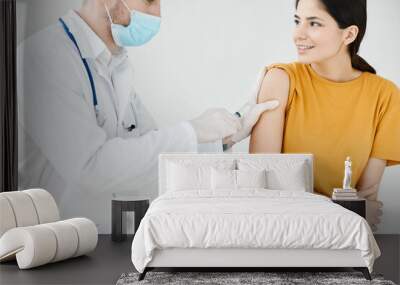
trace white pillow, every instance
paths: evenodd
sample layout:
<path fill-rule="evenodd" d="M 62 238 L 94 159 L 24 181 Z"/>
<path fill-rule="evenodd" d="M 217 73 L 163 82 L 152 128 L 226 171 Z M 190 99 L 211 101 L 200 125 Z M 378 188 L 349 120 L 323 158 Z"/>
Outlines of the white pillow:
<path fill-rule="evenodd" d="M 192 162 L 190 160 L 174 161 L 175 162 L 170 161 L 167 165 L 167 191 L 181 191 L 197 189 L 206 190 L 211 190 L 211 168 L 222 169 L 234 169 L 234 161 L 232 160 L 227 161 L 223 160 L 208 161 L 206 160 L 199 160 Z"/>
<path fill-rule="evenodd" d="M 268 187 L 269 189 L 278 190 L 286 190 L 307 192 L 307 180 L 305 176 L 305 172 L 304 165 L 299 165 L 298 167 L 289 169 L 283 171 L 279 169 L 271 169 L 267 171 L 267 175 Z"/>
<path fill-rule="evenodd" d="M 225 189 L 238 190 L 242 188 L 266 188 L 266 170 L 253 170 L 249 171 L 239 170 L 214 169 L 214 167 L 211 171 L 211 189 L 214 190 Z"/>
<path fill-rule="evenodd" d="M 308 172 L 307 164 L 304 160 L 272 159 L 238 159 L 238 166 L 239 170 L 260 170 L 265 169 L 267 178 L 267 189 L 279 190 L 306 191 L 309 189 Z"/>
<path fill-rule="evenodd" d="M 169 169 L 168 190 L 177 191 L 183 191 L 191 189 L 205 189 L 209 188 L 209 184 L 207 184 L 207 177 L 209 177 L 209 173 L 210 169 L 209 167 L 200 167 L 186 166 L 178 164 L 170 163 Z"/>
<path fill-rule="evenodd" d="M 267 173 L 265 169 L 261 170 L 236 170 L 237 184 L 237 188 L 266 188 L 267 186 Z"/>
<path fill-rule="evenodd" d="M 228 189 L 233 190 L 231 189 L 236 189 L 236 172 L 235 170 L 223 169 L 218 169 L 212 168 L 211 171 L 211 189 L 213 190 L 224 189 Z"/>

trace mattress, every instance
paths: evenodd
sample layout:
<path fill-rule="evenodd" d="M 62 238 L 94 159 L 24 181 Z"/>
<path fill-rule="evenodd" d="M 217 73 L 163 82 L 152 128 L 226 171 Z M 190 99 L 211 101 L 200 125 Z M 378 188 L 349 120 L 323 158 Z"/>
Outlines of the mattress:
<path fill-rule="evenodd" d="M 157 198 L 151 205 L 140 225 L 132 243 L 132 261 L 136 269 L 141 273 L 153 257 L 155 250 L 175 248 L 186 249 L 216 249 L 227 248 L 266 249 L 308 249 L 359 250 L 367 267 L 372 271 L 374 260 L 381 254 L 371 230 L 364 218 L 334 203 L 328 198 L 320 195 L 307 192 L 260 189 L 242 189 L 238 192 L 227 189 L 218 191 L 192 190 L 166 193 Z"/>

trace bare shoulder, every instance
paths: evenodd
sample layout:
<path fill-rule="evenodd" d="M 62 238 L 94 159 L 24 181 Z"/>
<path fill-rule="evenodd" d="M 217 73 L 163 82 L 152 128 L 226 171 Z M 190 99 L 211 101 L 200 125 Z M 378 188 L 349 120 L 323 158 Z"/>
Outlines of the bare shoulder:
<path fill-rule="evenodd" d="M 277 67 L 271 67 L 265 75 L 258 95 L 258 102 L 261 103 L 265 101 L 275 99 L 279 101 L 280 103 L 279 107 L 273 110 L 263 113 L 256 125 L 253 129 L 250 141 L 250 147 L 249 149 L 250 153 L 280 153 L 282 149 L 283 134 L 285 114 L 286 106 L 287 106 L 290 84 L 289 74 L 287 74 L 285 70 Z"/>
<path fill-rule="evenodd" d="M 281 104 L 279 109 L 284 109 L 286 105 L 288 99 L 290 86 L 290 80 L 289 76 L 286 71 L 278 67 L 274 67 L 267 72 L 262 83 L 260 91 L 258 97 L 258 102 L 260 103 L 268 100 L 275 99 L 279 100 Z"/>

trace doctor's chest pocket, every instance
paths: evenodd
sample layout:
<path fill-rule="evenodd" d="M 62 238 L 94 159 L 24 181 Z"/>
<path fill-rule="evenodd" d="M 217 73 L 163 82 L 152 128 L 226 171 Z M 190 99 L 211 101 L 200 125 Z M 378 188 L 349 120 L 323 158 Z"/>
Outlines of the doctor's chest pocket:
<path fill-rule="evenodd" d="M 123 114 L 121 123 L 120 124 L 120 136 L 124 137 L 125 138 L 133 137 L 137 137 L 141 135 L 139 125 L 138 127 L 137 115 L 134 106 L 132 102 L 129 102 L 126 107 Z"/>

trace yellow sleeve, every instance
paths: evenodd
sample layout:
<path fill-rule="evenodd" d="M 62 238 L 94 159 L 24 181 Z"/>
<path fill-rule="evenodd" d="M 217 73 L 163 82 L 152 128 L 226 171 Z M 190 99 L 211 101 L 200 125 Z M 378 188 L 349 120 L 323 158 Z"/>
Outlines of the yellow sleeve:
<path fill-rule="evenodd" d="M 400 164 L 400 91 L 395 85 L 390 95 L 382 107 L 382 114 L 380 118 L 375 136 L 371 154 L 371 157 L 387 160 L 387 165 L 389 166 L 393 165 Z"/>
<path fill-rule="evenodd" d="M 274 68 L 279 68 L 283 70 L 288 74 L 290 83 L 288 101 L 287 100 L 286 112 L 290 107 L 291 103 L 294 96 L 296 83 L 296 69 L 295 64 L 288 64 L 276 63 L 278 64 L 273 64 L 268 66 L 267 69 L 268 71 Z"/>

